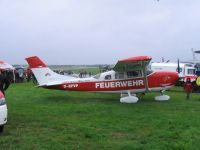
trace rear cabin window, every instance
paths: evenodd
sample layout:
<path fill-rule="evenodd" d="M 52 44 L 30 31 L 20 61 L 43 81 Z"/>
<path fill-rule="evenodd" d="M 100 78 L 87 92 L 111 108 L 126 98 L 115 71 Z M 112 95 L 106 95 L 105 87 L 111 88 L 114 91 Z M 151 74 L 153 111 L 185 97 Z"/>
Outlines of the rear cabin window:
<path fill-rule="evenodd" d="M 135 70 L 137 71 L 128 71 L 127 74 L 127 78 L 139 77 L 143 76 L 142 75 L 140 70 Z"/>
<path fill-rule="evenodd" d="M 116 73 L 115 75 L 115 79 L 124 79 L 124 73 Z"/>
<path fill-rule="evenodd" d="M 105 78 L 105 80 L 111 80 L 111 75 L 106 75 Z"/>

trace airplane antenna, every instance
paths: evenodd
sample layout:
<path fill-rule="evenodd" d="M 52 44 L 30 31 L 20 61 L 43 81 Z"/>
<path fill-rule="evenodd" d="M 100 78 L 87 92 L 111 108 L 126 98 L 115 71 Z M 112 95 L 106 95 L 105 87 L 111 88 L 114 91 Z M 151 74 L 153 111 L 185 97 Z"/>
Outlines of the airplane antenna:
<path fill-rule="evenodd" d="M 178 58 L 177 65 L 177 72 L 180 73 L 180 62 Z"/>
<path fill-rule="evenodd" d="M 193 60 L 196 60 L 195 55 L 194 49 L 193 48 L 191 49 L 193 56 Z"/>
<path fill-rule="evenodd" d="M 162 62 L 164 62 L 164 57 L 162 57 Z"/>

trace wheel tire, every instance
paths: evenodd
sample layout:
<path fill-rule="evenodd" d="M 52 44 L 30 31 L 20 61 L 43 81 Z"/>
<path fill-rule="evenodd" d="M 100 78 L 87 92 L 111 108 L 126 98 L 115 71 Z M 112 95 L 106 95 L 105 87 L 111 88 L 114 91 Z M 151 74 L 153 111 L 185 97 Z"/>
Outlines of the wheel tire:
<path fill-rule="evenodd" d="M 2 133 L 4 128 L 4 125 L 1 125 L 0 128 L 0 133 Z"/>

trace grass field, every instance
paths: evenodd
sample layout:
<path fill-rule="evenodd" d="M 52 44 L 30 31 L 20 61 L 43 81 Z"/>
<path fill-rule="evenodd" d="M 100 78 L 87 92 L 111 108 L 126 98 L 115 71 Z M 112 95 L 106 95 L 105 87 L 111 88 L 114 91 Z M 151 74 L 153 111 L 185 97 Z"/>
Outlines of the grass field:
<path fill-rule="evenodd" d="M 14 84 L 6 91 L 6 95 L 9 112 L 9 118 L 4 133 L 0 135 L 0 149 L 6 150 L 11 149 L 54 149 L 58 150 L 65 149 L 96 150 L 101 149 L 128 150 L 137 149 L 141 150 L 146 149 L 155 149 L 165 150 L 172 149 L 177 150 L 192 149 L 190 150 L 199 149 L 200 145 L 200 94 L 192 94 L 191 100 L 186 100 L 181 88 L 175 88 L 166 93 L 171 96 L 171 100 L 166 102 L 155 102 L 153 97 L 159 93 L 150 93 L 145 96 L 139 95 L 140 99 L 137 104 L 121 104 L 119 101 L 119 95 L 115 94 L 99 94 L 93 93 L 71 92 L 48 90 L 40 88 L 35 88 L 32 83 L 23 83 L 21 84 Z"/>

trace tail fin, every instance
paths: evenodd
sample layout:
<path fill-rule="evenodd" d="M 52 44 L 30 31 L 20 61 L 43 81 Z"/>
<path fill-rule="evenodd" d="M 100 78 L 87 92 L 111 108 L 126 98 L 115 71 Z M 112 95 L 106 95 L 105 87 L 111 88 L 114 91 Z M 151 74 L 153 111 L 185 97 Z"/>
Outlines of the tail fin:
<path fill-rule="evenodd" d="M 26 60 L 28 63 L 39 84 L 39 86 L 44 86 L 60 84 L 69 80 L 70 79 L 74 79 L 74 77 L 67 76 L 58 74 L 54 72 L 48 67 L 47 66 L 40 58 L 36 56 L 34 56 L 26 58 Z"/>

